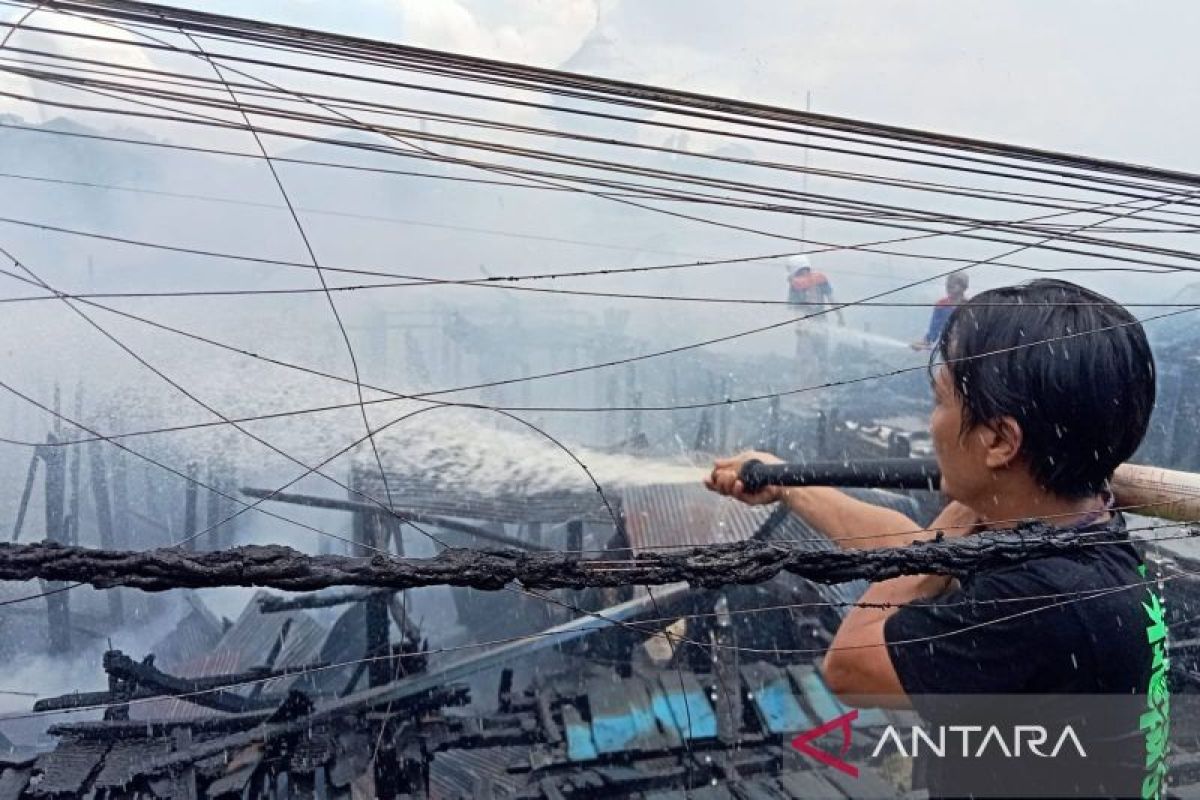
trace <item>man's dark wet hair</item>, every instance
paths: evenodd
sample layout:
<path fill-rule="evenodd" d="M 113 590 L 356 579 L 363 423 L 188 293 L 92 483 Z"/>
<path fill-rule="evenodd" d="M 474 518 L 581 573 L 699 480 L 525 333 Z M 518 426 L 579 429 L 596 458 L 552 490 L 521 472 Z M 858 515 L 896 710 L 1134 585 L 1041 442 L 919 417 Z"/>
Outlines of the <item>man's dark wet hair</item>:
<path fill-rule="evenodd" d="M 1023 432 L 1022 454 L 1035 478 L 1044 489 L 1064 497 L 1083 497 L 1100 491 L 1117 466 L 1133 456 L 1147 429 L 1156 394 L 1154 358 L 1142 327 L 1124 307 L 1097 293 L 1063 280 L 1036 280 L 1026 284 L 986 291 L 957 308 L 945 326 L 935 352 L 943 361 L 962 400 L 964 433 L 976 424 L 987 424 L 1006 416 L 1014 418 Z"/>

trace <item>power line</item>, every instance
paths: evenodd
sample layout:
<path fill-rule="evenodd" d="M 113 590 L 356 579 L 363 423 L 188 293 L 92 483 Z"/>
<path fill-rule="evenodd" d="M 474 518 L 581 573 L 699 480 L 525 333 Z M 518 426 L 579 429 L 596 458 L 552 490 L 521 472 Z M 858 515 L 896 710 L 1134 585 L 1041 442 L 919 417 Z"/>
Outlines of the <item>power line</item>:
<path fill-rule="evenodd" d="M 728 123 L 791 130 L 781 125 L 786 121 L 803 123 L 797 133 L 834 138 L 831 130 L 861 133 L 892 142 L 891 147 L 929 153 L 896 142 L 919 142 L 974 152 L 998 154 L 1024 160 L 1147 177 L 1148 168 L 1032 149 L 898 128 L 711 97 L 590 77 L 545 71 L 502 62 L 468 58 L 409 48 L 405 61 L 389 64 L 397 68 L 422 69 L 429 74 L 579 97 L 583 99 L 634 105 L 642 108 L 707 117 Z M 329 39 L 331 35 L 293 29 L 290 42 L 300 51 L 338 57 L 328 46 L 331 41 L 360 63 L 387 64 L 376 57 L 381 51 L 394 55 L 401 46 L 348 37 Z M 54 3 L 55 10 L 102 22 L 121 17 L 137 28 L 185 28 L 177 10 L 145 5 L 147 15 L 99 10 L 94 6 Z M 265 35 L 265 26 L 250 27 L 240 32 L 257 46 L 269 48 L 282 37 Z M 224 20 L 213 28 L 214 15 L 198 15 L 205 23 L 192 26 L 199 35 L 219 33 Z M 46 28 L 46 33 L 81 36 L 128 46 L 128 41 Z M 386 82 L 372 77 L 341 72 L 325 73 L 330 77 L 372 82 Z M 1156 178 L 1191 180 L 1191 175 L 1169 171 L 1150 170 Z M 540 84 L 508 79 L 514 75 L 527 77 L 539 73 L 545 80 Z M 306 71 L 302 65 L 258 61 L 267 66 Z M 214 55 L 227 60 L 256 63 L 254 59 L 223 53 Z M 939 156 L 969 161 L 985 161 L 976 157 L 938 152 Z M 597 94 L 573 93 L 564 86 L 586 86 Z M 566 113 L 595 113 L 557 105 L 550 110 Z M 428 65 L 433 61 L 456 66 L 441 71 Z M 1059 171 L 1026 166 L 1022 169 L 1062 175 Z M 324 48 L 318 47 L 313 36 L 324 37 Z M 236 25 L 231 34 L 236 41 L 240 37 Z M 428 83 L 408 88 L 429 89 Z M 510 103 L 510 98 L 486 98 Z M 177 17 L 167 24 L 165 16 Z"/>

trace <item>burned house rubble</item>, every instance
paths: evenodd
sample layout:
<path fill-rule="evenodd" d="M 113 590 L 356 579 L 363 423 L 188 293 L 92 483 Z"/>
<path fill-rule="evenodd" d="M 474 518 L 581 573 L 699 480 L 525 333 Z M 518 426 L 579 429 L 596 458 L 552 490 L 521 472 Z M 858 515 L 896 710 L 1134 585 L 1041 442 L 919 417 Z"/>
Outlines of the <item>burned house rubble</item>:
<path fill-rule="evenodd" d="M 736 654 L 735 645 L 765 652 L 818 648 L 828 640 L 837 605 L 730 616 L 728 607 L 768 607 L 853 598 L 854 586 L 819 586 L 781 578 L 764 585 L 709 592 L 678 585 L 657 589 L 556 592 L 562 605 L 600 611 L 604 619 L 567 613 L 534 636 L 440 656 L 392 592 L 360 591 L 283 599 L 260 592 L 235 621 L 219 621 L 194 597 L 179 625 L 152 653 L 135 657 L 113 650 L 103 656 L 109 690 L 39 700 L 34 711 L 103 708 L 102 719 L 56 723 L 48 731 L 58 742 L 48 753 L 16 749 L 3 758 L 5 796 L 186 797 L 259 796 L 347 796 L 514 797 L 666 796 L 685 787 L 707 793 L 744 784 L 788 796 L 838 794 L 837 779 L 817 776 L 787 744 L 793 734 L 840 711 L 811 660 L 782 657 L 752 661 Z M 624 526 L 607 528 L 608 546 L 637 552 L 700 538 L 716 542 L 757 538 L 813 541 L 801 522 L 768 510 L 729 506 L 695 485 L 645 486 L 616 496 Z M 460 535 L 470 524 L 521 542 L 535 523 L 567 533 L 582 550 L 601 530 L 590 495 L 565 493 L 536 500 L 536 520 L 516 524 L 511 503 L 480 504 L 461 496 L 462 507 L 416 503 L 410 510 L 438 530 L 436 513 L 455 513 Z M 388 530 L 376 512 L 355 508 L 355 530 L 377 543 Z M 517 617 L 521 596 L 490 592 L 491 614 Z M 482 625 L 482 610 L 468 601 L 457 608 L 465 624 L 495 637 L 496 627 Z M 310 613 L 323 606 L 339 609 L 335 623 L 325 628 Z M 885 718 L 878 712 L 861 715 L 861 725 L 882 725 Z M 420 497 L 416 484 L 399 482 L 408 496 Z M 905 498 L 880 495 L 883 502 L 904 506 Z M 476 508 L 469 525 L 462 509 Z"/>

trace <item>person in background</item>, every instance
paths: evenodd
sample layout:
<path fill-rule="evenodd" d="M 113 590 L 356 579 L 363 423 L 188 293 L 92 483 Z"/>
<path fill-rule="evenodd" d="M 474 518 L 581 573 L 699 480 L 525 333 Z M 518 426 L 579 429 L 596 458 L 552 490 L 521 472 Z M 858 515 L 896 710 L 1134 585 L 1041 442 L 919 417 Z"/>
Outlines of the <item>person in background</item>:
<path fill-rule="evenodd" d="M 825 274 L 812 269 L 809 259 L 803 255 L 793 255 L 787 261 L 789 273 L 788 302 L 797 306 L 796 334 L 797 338 L 797 359 L 812 359 L 821 369 L 826 365 L 828 358 L 828 335 L 825 327 L 830 309 L 836 313 L 839 325 L 845 326 L 844 317 L 834 298 L 831 283 Z"/>
<path fill-rule="evenodd" d="M 929 350 L 936 346 L 944 328 L 955 308 L 962 304 L 966 299 L 966 293 L 969 286 L 969 278 L 965 272 L 955 272 L 947 276 L 945 284 L 947 295 L 937 302 L 931 314 L 929 326 L 924 338 L 910 344 L 913 350 Z"/>

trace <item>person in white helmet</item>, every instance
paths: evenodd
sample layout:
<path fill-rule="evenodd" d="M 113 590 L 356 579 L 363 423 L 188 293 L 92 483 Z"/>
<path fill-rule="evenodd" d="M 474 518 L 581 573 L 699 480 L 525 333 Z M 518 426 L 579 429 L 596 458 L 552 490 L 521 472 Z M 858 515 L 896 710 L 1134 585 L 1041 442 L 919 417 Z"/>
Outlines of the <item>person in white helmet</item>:
<path fill-rule="evenodd" d="M 828 361 L 828 334 L 824 326 L 828 321 L 830 310 L 836 314 L 840 326 L 845 324 L 844 317 L 833 296 L 832 286 L 825 273 L 813 270 L 807 255 L 795 255 L 788 258 L 787 265 L 789 273 L 788 302 L 796 307 L 798 319 L 796 324 L 797 346 L 797 358 L 813 358 L 822 369 Z"/>

